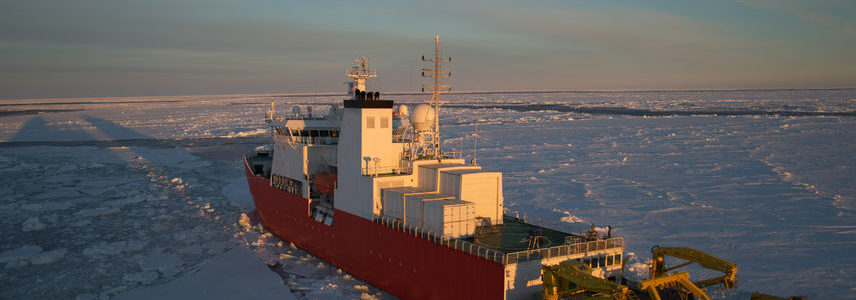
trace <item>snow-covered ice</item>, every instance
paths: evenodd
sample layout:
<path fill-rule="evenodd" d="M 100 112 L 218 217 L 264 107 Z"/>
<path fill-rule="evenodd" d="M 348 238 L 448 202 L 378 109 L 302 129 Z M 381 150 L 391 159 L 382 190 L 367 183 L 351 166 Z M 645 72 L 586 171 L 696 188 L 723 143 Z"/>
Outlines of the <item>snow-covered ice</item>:
<path fill-rule="evenodd" d="M 120 300 L 149 299 L 259 299 L 296 299 L 291 293 L 288 287 L 282 283 L 282 279 L 267 268 L 252 251 L 242 247 L 237 247 L 202 264 L 198 270 L 191 271 L 185 276 L 165 284 L 148 287 L 123 293 L 112 299 Z M 157 278 L 157 272 L 145 271 L 124 277 L 126 280 L 147 283 Z"/>
<path fill-rule="evenodd" d="M 505 201 L 510 213 L 524 214 L 533 222 L 580 232 L 594 225 L 601 230 L 608 225 L 627 241 L 629 275 L 645 277 L 652 246 L 691 246 L 738 263 L 742 288 L 723 297 L 745 300 L 754 290 L 783 296 L 806 295 L 813 299 L 856 299 L 856 259 L 850 254 L 856 251 L 856 131 L 856 90 L 790 90 L 786 91 L 612 92 L 474 95 L 452 95 L 442 114 L 444 148 L 471 156 L 474 137 L 478 136 L 478 160 L 487 170 L 504 172 Z M 7 109 L 64 111 L 0 116 L 0 250 L 0 299 L 33 298 L 76 299 L 188 297 L 194 288 L 216 279 L 281 296 L 302 299 L 387 299 L 393 297 L 277 238 L 257 224 L 239 160 L 242 153 L 268 141 L 264 117 L 272 95 L 221 95 L 181 97 L 3 100 L 23 104 Z M 293 105 L 321 114 L 340 97 L 277 97 L 278 111 L 289 111 Z M 395 100 L 417 104 L 414 96 L 395 96 Z M 229 298 L 241 297 L 236 292 L 215 294 Z M 242 273 L 259 280 L 233 277 Z"/>

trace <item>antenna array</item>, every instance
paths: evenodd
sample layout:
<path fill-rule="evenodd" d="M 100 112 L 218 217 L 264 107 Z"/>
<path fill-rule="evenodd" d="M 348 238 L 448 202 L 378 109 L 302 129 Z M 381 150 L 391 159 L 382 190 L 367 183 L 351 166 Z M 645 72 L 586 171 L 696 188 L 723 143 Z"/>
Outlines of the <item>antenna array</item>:
<path fill-rule="evenodd" d="M 433 106 L 434 112 L 434 121 L 432 141 L 434 159 L 440 159 L 440 148 L 439 121 L 440 105 L 449 101 L 441 101 L 440 96 L 442 94 L 451 92 L 450 85 L 445 85 L 441 83 L 441 79 L 451 77 L 451 73 L 449 69 L 442 69 L 442 63 L 451 62 L 451 57 L 445 58 L 441 58 L 441 49 L 439 39 L 439 35 L 435 35 L 435 49 L 434 58 L 426 58 L 422 55 L 422 61 L 433 63 L 433 67 L 425 68 L 422 69 L 422 77 L 429 78 L 433 78 L 433 84 L 422 84 L 422 93 L 431 93 L 432 96 L 430 100 L 426 102 Z"/>
<path fill-rule="evenodd" d="M 367 78 L 373 78 L 377 77 L 376 70 L 369 68 L 369 59 L 364 54 L 360 57 L 356 57 L 354 60 L 355 63 L 353 67 L 346 72 L 346 76 L 354 79 L 354 84 L 351 88 L 350 94 L 353 94 L 354 90 L 352 89 L 357 89 L 361 91 L 366 91 L 365 83 Z"/>

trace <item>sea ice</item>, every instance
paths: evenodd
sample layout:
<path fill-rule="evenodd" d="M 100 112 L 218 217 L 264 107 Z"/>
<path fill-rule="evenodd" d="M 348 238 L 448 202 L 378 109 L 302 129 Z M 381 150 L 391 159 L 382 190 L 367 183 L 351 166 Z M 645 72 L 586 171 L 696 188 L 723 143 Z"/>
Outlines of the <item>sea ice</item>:
<path fill-rule="evenodd" d="M 111 207 L 97 207 L 99 208 L 85 209 L 80 210 L 74 214 L 80 217 L 94 217 L 110 215 L 114 214 L 118 214 L 121 210 L 119 208 Z"/>
<path fill-rule="evenodd" d="M 122 253 L 125 249 L 128 243 L 127 241 L 108 242 L 101 242 L 90 246 L 83 250 L 82 254 L 87 256 L 94 257 L 99 257 L 116 255 Z"/>
<path fill-rule="evenodd" d="M 143 271 L 137 273 L 127 274 L 123 276 L 123 280 L 127 283 L 132 284 L 140 284 L 147 285 L 158 279 L 159 275 L 158 271 Z"/>
<path fill-rule="evenodd" d="M 69 201 L 63 201 L 61 202 L 49 202 L 31 203 L 22 205 L 21 208 L 23 210 L 37 212 L 51 211 L 58 210 L 64 210 L 74 207 L 73 203 Z"/>
<path fill-rule="evenodd" d="M 22 231 L 26 232 L 44 230 L 47 226 L 47 225 L 41 222 L 38 216 L 34 217 L 31 217 L 26 220 L 22 223 Z"/>
<path fill-rule="evenodd" d="M 296 299 L 292 294 L 289 289 L 276 274 L 270 271 L 251 251 L 238 247 L 216 257 L 202 266 L 198 271 L 164 284 L 132 290 L 115 296 L 114 300 L 153 299 L 183 299 L 258 299 L 262 300 L 275 299 Z"/>
<path fill-rule="evenodd" d="M 55 249 L 55 250 L 44 252 L 37 255 L 31 258 L 31 264 L 36 265 L 48 264 L 56 262 L 62 259 L 66 255 L 67 251 L 66 249 Z"/>
<path fill-rule="evenodd" d="M 182 266 L 182 261 L 179 255 L 171 253 L 165 253 L 156 250 L 150 253 L 138 261 L 138 264 L 144 271 L 153 270 L 157 271 L 166 276 L 171 276 L 180 271 L 180 267 Z"/>
<path fill-rule="evenodd" d="M 631 110 L 767 112 L 775 111 L 842 112 L 854 111 L 853 90 L 809 91 L 608 92 L 498 95 L 451 95 L 442 112 L 444 147 L 471 157 L 474 125 L 478 123 L 479 161 L 485 169 L 503 171 L 506 207 L 536 218 L 586 223 L 572 227 L 578 231 L 609 225 L 626 240 L 627 251 L 640 254 L 628 264 L 632 274 L 644 279 L 651 245 L 693 246 L 739 264 L 742 290 L 790 295 L 803 294 L 819 299 L 845 298 L 853 294 L 854 266 L 852 235 L 856 232 L 853 176 L 854 120 L 852 116 L 804 117 L 757 114 L 746 116 L 639 116 L 623 114 Z M 259 229 L 247 219 L 248 229 L 233 225 L 242 212 L 252 211 L 252 200 L 247 189 L 239 154 L 267 141 L 267 124 L 255 116 L 264 116 L 270 95 L 169 97 L 177 102 L 153 102 L 164 98 L 134 98 L 140 103 L 111 104 L 112 99 L 88 99 L 83 111 L 2 118 L 0 140 L 13 143 L 0 146 L 0 221 L 7 240 L 1 244 L 0 260 L 8 269 L 58 257 L 61 249 L 69 249 L 46 273 L 36 273 L 41 267 L 0 270 L 0 286 L 0 298 L 39 298 L 108 297 L 121 289 L 138 288 L 147 280 L 131 280 L 141 269 L 121 253 L 133 252 L 134 261 L 159 253 L 179 256 L 165 273 L 180 273 L 217 254 L 243 244 L 255 244 L 259 251 L 255 256 L 278 261 L 297 297 L 321 296 L 353 298 L 373 296 L 380 291 L 332 268 L 317 268 L 319 261 L 302 250 L 279 246 L 276 238 L 263 238 L 265 231 L 241 233 Z M 23 222 L 34 217 L 47 227 L 40 232 L 23 232 Z M 317 97 L 314 103 L 341 103 L 340 97 Z M 217 156 L 193 155 L 199 149 L 216 149 Z M 204 253 L 182 251 L 200 242 Z M 159 270 L 155 266 L 139 276 L 146 279 Z M 370 291 L 359 294 L 353 285 L 367 285 Z M 254 270 L 270 273 L 264 264 L 252 264 Z M 402 96 L 398 101 L 420 102 L 416 97 Z M 332 293 L 321 295 L 308 290 L 323 288 Z M 299 97 L 276 101 L 298 102 L 308 100 Z M 126 244 L 112 245 L 119 236 Z M 233 275 L 224 270 L 218 278 Z"/>
<path fill-rule="evenodd" d="M 12 264 L 17 263 L 21 261 L 26 261 L 39 254 L 43 251 L 42 247 L 34 245 L 25 245 L 18 248 L 0 253 L 0 263 Z"/>

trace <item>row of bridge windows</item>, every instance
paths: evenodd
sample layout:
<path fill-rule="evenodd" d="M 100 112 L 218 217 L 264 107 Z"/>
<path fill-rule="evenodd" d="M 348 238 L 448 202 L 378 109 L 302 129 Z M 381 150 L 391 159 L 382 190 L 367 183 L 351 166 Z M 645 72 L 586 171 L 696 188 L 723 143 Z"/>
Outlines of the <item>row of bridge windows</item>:
<path fill-rule="evenodd" d="M 339 129 L 291 129 L 291 135 L 297 137 L 328 137 L 339 138 Z M 287 129 L 280 127 L 276 127 L 277 133 L 281 135 L 288 135 Z"/>

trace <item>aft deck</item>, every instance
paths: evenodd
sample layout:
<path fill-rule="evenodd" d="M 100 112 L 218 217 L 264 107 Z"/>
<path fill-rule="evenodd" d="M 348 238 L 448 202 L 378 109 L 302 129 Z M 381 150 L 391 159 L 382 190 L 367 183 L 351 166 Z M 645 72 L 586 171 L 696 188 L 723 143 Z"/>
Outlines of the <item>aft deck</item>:
<path fill-rule="evenodd" d="M 430 232 L 418 227 L 404 224 L 399 220 L 377 217 L 374 220 L 382 225 L 400 230 L 420 237 L 434 243 L 440 244 L 490 260 L 506 265 L 535 260 L 539 260 L 563 257 L 578 257 L 601 256 L 605 253 L 616 252 L 618 256 L 613 257 L 619 261 L 624 245 L 623 237 L 606 237 L 587 241 L 581 236 L 550 229 L 526 223 L 522 220 L 506 215 L 502 226 L 481 227 L 477 229 L 477 237 L 461 239 L 447 237 Z M 529 248 L 529 229 L 540 229 L 543 236 L 550 240 L 550 244 L 541 243 L 537 248 Z M 606 265 L 607 257 L 602 257 L 605 263 L 596 263 L 601 266 Z M 586 262 L 592 263 L 599 262 L 590 260 Z"/>
<path fill-rule="evenodd" d="M 473 237 L 462 240 L 502 252 L 509 253 L 563 245 L 568 241 L 584 241 L 582 236 L 576 235 L 534 225 L 526 223 L 522 220 L 513 217 L 505 216 L 502 224 L 494 226 L 485 226 L 479 227 Z"/>

